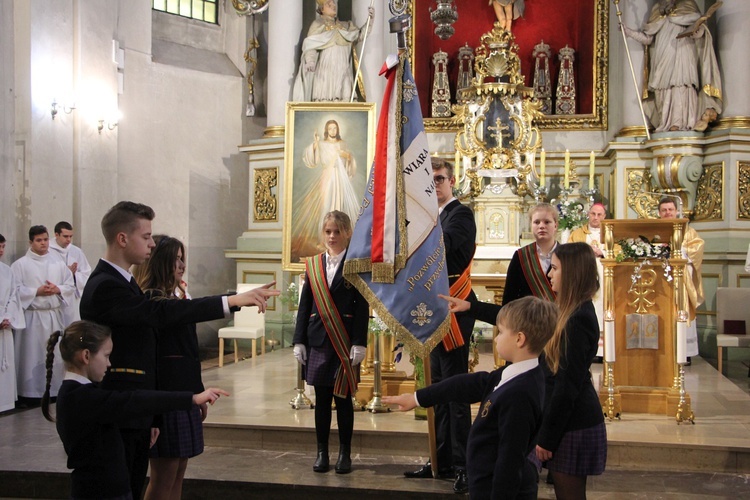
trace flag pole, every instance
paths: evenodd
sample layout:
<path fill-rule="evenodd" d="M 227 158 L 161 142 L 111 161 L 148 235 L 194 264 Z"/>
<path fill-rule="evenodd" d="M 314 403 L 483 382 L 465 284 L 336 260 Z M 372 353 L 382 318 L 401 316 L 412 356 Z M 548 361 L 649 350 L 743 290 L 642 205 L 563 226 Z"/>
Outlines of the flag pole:
<path fill-rule="evenodd" d="M 638 86 L 629 48 L 627 43 L 627 39 L 622 22 L 622 12 L 620 11 L 619 4 L 620 0 L 613 0 L 616 8 L 616 12 L 620 29 L 625 47 L 635 90 L 636 96 L 644 124 L 646 135 L 648 140 L 651 140 L 649 129 L 642 102 L 640 90 Z"/>
<path fill-rule="evenodd" d="M 427 408 L 428 433 L 430 461 L 433 478 L 438 478 L 438 464 L 436 444 L 435 419 L 434 407 Z M 430 356 L 429 353 L 423 357 L 423 365 L 426 387 L 431 384 L 431 371 Z"/>
<path fill-rule="evenodd" d="M 369 32 L 369 28 L 371 19 L 368 12 L 368 17 L 367 22 L 365 28 L 365 35 L 363 41 L 362 48 L 359 59 L 357 63 L 357 67 L 353 82 L 351 95 L 350 102 L 354 102 L 356 92 L 356 88 L 360 73 L 361 69 L 362 60 L 364 56 L 367 39 Z M 370 8 L 373 8 L 374 0 L 371 0 Z"/>

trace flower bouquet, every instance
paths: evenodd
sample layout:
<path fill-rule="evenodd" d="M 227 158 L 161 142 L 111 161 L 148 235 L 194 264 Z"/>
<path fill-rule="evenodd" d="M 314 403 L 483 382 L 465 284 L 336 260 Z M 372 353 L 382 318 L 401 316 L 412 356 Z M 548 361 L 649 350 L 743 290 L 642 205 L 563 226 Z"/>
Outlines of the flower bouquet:
<path fill-rule="evenodd" d="M 617 241 L 622 250 L 616 257 L 616 262 L 622 262 L 629 258 L 640 263 L 635 267 L 631 276 L 631 289 L 640 280 L 642 267 L 646 265 L 651 265 L 650 259 L 656 259 L 661 260 L 661 264 L 664 271 L 664 276 L 669 283 L 673 280 L 669 258 L 671 250 L 669 244 L 661 243 L 660 238 L 656 237 L 651 241 L 644 236 L 640 235 L 636 238 L 629 238 Z"/>
<path fill-rule="evenodd" d="M 557 204 L 557 208 L 559 213 L 558 224 L 558 228 L 561 230 L 573 230 L 583 225 L 587 220 L 586 212 L 582 203 L 578 201 L 570 200 L 564 200 Z"/>

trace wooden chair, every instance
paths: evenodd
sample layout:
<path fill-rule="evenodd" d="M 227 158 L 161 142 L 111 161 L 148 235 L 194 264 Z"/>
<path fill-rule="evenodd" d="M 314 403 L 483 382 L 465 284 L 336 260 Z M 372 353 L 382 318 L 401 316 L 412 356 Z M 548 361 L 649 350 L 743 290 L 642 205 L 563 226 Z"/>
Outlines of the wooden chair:
<path fill-rule="evenodd" d="M 750 289 L 746 288 L 720 288 L 717 289 L 716 301 L 717 299 L 717 335 L 718 367 L 719 372 L 723 374 L 723 349 L 733 347 L 750 348 L 750 334 L 747 333 L 743 334 L 729 334 L 725 333 L 725 320 L 735 320 L 744 321 L 746 330 L 750 325 Z"/>
<path fill-rule="evenodd" d="M 256 356 L 257 350 L 257 340 L 261 339 L 261 354 L 265 354 L 265 314 L 259 313 L 256 307 L 244 307 L 234 313 L 234 320 L 233 325 L 222 328 L 218 330 L 219 344 L 219 367 L 222 367 L 224 363 L 224 339 L 233 339 L 234 355 L 234 362 L 238 363 L 238 339 L 248 339 L 252 340 L 252 356 Z M 241 293 L 248 290 L 262 286 L 261 284 L 251 284 L 241 283 L 237 285 L 237 293 Z"/>

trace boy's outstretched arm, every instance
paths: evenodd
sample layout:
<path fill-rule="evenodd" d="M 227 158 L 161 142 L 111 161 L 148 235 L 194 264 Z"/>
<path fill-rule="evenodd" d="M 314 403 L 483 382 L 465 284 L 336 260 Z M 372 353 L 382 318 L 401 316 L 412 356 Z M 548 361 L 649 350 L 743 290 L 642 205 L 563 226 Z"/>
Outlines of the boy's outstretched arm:
<path fill-rule="evenodd" d="M 414 393 L 406 393 L 396 396 L 386 396 L 381 399 L 385 404 L 396 405 L 398 406 L 397 411 L 408 411 L 418 407 Z"/>

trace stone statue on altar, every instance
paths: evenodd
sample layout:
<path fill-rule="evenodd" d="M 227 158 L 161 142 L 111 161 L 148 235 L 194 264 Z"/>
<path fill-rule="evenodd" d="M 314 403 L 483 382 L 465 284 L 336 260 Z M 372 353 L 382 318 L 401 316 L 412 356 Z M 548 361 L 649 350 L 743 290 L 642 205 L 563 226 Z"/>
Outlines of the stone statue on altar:
<path fill-rule="evenodd" d="M 356 83 L 354 57 L 356 44 L 364 39 L 371 29 L 374 16 L 374 7 L 368 7 L 369 22 L 360 28 L 350 21 L 342 21 L 337 18 L 338 8 L 337 0 L 316 0 L 318 17 L 311 25 L 302 45 L 302 54 L 298 73 L 294 83 L 293 101 L 350 101 L 353 87 Z"/>
<path fill-rule="evenodd" d="M 702 16 L 695 0 L 658 0 L 653 6 L 647 21 L 640 31 L 623 26 L 626 35 L 648 47 L 644 61 L 645 68 L 644 93 L 644 110 L 656 132 L 684 130 L 705 130 L 709 122 L 715 119 L 722 110 L 721 78 L 713 46 L 712 36 L 705 23 L 713 10 Z"/>
<path fill-rule="evenodd" d="M 497 18 L 502 28 L 507 31 L 511 31 L 512 21 L 523 16 L 525 8 L 525 4 L 524 0 L 490 0 L 489 4 L 493 6 Z"/>

